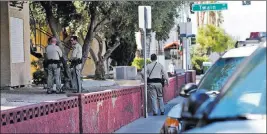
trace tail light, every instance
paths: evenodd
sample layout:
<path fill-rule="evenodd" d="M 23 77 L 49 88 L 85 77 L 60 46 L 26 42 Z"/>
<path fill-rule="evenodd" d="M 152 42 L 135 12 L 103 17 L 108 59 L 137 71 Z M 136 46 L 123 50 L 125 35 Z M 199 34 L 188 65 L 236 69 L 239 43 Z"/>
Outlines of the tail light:
<path fill-rule="evenodd" d="M 170 126 L 177 127 L 179 125 L 179 121 L 176 119 L 169 117 L 168 116 L 165 122 L 165 126 Z"/>
<path fill-rule="evenodd" d="M 176 134 L 180 132 L 181 125 L 179 121 L 177 121 L 179 120 L 174 118 L 168 117 L 166 118 L 168 119 L 166 119 L 164 124 L 160 132 L 162 134 Z"/>

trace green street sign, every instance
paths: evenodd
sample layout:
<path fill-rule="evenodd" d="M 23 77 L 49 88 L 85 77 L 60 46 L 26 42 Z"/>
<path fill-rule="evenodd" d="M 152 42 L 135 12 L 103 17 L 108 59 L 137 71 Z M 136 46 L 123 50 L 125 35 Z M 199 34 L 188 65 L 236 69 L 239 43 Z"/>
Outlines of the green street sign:
<path fill-rule="evenodd" d="M 228 7 L 227 3 L 210 3 L 208 4 L 193 4 L 192 7 L 192 11 L 212 11 L 227 10 L 228 8 Z"/>

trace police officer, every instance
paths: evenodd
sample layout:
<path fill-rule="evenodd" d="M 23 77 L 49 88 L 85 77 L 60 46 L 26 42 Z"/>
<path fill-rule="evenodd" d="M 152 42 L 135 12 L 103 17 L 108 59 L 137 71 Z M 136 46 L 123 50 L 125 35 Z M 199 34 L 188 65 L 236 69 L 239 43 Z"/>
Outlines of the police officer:
<path fill-rule="evenodd" d="M 53 36 L 50 40 L 49 44 L 45 49 L 45 58 L 47 61 L 48 66 L 47 67 L 47 71 L 48 75 L 47 80 L 47 93 L 50 94 L 54 92 L 53 89 L 54 81 L 56 81 L 56 93 L 62 93 L 61 87 L 60 70 L 60 59 L 62 56 L 62 52 L 60 48 L 56 45 L 57 43 L 57 39 L 54 37 Z"/>
<path fill-rule="evenodd" d="M 148 64 L 147 67 L 147 83 L 148 99 L 152 101 L 151 102 L 153 112 L 153 116 L 156 116 L 158 113 L 158 102 L 159 100 L 159 104 L 161 115 L 164 115 L 164 111 L 163 92 L 163 88 L 162 81 L 167 81 L 167 86 L 169 83 L 168 76 L 166 71 L 163 69 L 163 65 L 157 62 L 157 58 L 156 54 L 152 54 L 151 57 L 151 59 L 152 63 Z M 142 76 L 144 76 L 144 68 L 142 71 Z"/>
<path fill-rule="evenodd" d="M 72 82 L 72 88 L 76 90 L 76 91 L 73 92 L 81 92 L 82 87 L 81 78 L 81 71 L 82 55 L 82 48 L 80 44 L 78 42 L 78 37 L 76 36 L 72 36 L 70 39 L 71 45 L 72 43 L 73 50 L 71 56 L 71 68 L 72 80 L 71 84 Z"/>

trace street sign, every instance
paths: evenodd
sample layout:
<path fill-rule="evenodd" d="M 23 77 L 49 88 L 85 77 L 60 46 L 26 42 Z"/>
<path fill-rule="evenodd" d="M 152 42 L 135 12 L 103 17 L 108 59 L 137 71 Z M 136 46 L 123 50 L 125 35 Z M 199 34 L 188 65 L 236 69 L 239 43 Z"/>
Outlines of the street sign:
<path fill-rule="evenodd" d="M 227 10 L 228 8 L 228 7 L 227 3 L 209 3 L 207 4 L 193 4 L 192 7 L 192 11 L 212 11 Z"/>
<path fill-rule="evenodd" d="M 145 29 L 143 28 L 151 29 L 151 21 L 152 23 L 151 18 L 151 6 L 139 6 L 138 8 L 139 24 L 139 28 Z"/>

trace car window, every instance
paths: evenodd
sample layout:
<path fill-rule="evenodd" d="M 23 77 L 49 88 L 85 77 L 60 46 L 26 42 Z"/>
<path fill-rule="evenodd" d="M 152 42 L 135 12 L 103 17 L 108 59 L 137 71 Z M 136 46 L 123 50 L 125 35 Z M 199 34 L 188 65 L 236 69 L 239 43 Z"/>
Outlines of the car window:
<path fill-rule="evenodd" d="M 221 58 L 217 61 L 214 64 L 203 78 L 201 82 L 199 84 L 199 89 L 204 89 L 209 91 L 214 90 L 212 91 L 217 91 L 221 89 L 223 85 L 227 82 L 228 78 L 232 75 L 237 66 L 243 61 L 244 57 L 235 57 L 233 58 Z"/>
<path fill-rule="evenodd" d="M 247 65 L 229 87 L 227 91 L 211 112 L 209 118 L 218 118 L 233 117 L 241 115 L 250 114 L 265 114 L 266 116 L 266 49 L 262 49 L 262 52 L 256 55 L 252 58 L 252 60 L 249 65 Z"/>

